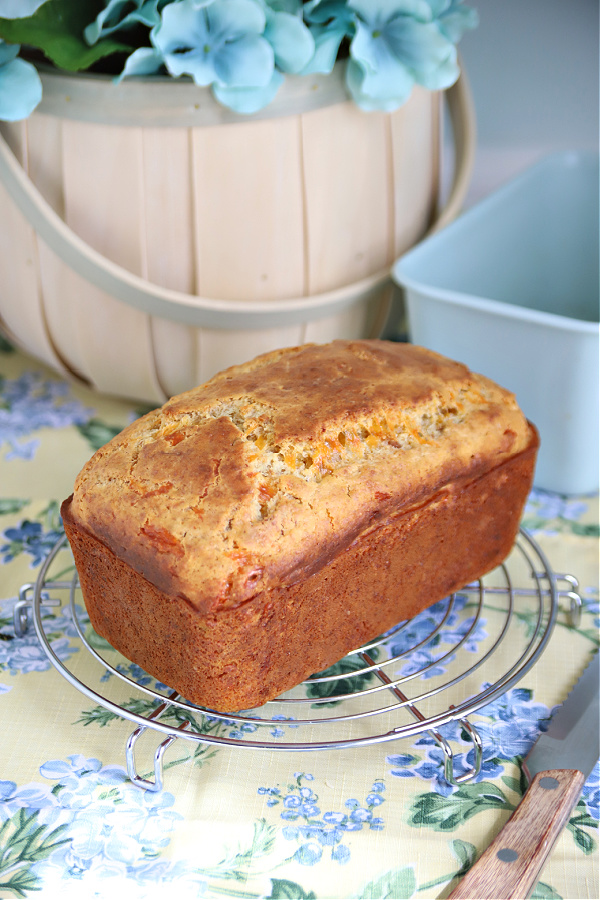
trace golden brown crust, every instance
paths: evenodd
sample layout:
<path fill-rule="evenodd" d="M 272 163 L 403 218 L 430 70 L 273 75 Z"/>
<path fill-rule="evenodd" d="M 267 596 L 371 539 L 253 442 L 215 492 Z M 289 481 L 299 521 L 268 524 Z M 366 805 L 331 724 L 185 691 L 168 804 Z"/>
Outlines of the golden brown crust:
<path fill-rule="evenodd" d="M 298 584 L 318 573 L 343 550 L 380 523 L 423 502 L 457 479 L 475 479 L 531 446 L 531 431 L 511 394 L 463 366 L 419 347 L 378 341 L 338 341 L 326 346 L 311 345 L 275 352 L 221 373 L 202 387 L 182 394 L 130 426 L 92 457 L 77 479 L 70 515 L 73 523 L 93 535 L 161 592 L 205 613 L 234 609 L 265 593 Z"/>

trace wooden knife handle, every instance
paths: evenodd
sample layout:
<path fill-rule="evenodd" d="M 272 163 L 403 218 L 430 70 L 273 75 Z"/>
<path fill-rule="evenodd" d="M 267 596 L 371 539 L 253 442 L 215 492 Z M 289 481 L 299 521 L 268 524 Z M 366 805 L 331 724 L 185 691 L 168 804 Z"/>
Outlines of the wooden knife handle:
<path fill-rule="evenodd" d="M 525 900 L 533 889 L 545 862 L 578 800 L 585 781 L 585 774 L 576 770 L 549 770 L 535 776 L 519 805 L 498 835 L 448 897 L 469 900 L 503 900 L 514 898 Z"/>

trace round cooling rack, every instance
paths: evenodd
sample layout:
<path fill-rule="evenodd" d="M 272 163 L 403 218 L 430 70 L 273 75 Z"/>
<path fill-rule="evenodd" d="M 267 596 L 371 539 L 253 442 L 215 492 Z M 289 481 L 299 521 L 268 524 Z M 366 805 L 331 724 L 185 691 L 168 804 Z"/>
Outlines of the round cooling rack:
<path fill-rule="evenodd" d="M 455 785 L 474 778 L 480 770 L 483 746 L 476 727 L 466 718 L 510 690 L 537 661 L 549 641 L 558 613 L 559 597 L 568 598 L 571 622 L 576 625 L 582 609 L 577 582 L 572 576 L 554 574 L 536 542 L 522 529 L 508 558 L 497 569 L 349 654 L 328 670 L 315 675 L 291 691 L 257 709 L 231 714 L 195 706 L 128 661 L 92 630 L 85 609 L 73 560 L 64 535 L 55 545 L 44 562 L 35 584 L 23 585 L 15 611 L 15 632 L 20 636 L 27 630 L 30 609 L 39 641 L 50 662 L 67 681 L 96 705 L 88 714 L 120 718 L 136 723 L 125 749 L 129 778 L 141 788 L 157 791 L 162 788 L 164 751 L 178 738 L 200 744 L 277 751 L 303 751 L 353 747 L 392 741 L 426 732 L 443 750 L 445 779 Z M 154 753 L 154 779 L 139 776 L 135 763 L 135 744 L 148 728 L 165 736 Z M 452 746 L 440 729 L 458 721 L 463 739 L 472 742 L 474 764 L 458 773 Z"/>

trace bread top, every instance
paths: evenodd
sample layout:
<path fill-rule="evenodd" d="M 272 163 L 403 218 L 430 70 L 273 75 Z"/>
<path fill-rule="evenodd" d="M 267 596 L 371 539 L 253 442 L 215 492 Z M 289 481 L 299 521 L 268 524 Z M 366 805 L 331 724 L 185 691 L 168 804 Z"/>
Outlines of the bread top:
<path fill-rule="evenodd" d="M 172 398 L 161 408 L 138 419 L 97 452 L 77 477 L 70 513 L 75 523 L 89 531 L 166 594 L 179 596 L 204 613 L 240 605 L 267 588 L 297 581 L 317 570 L 362 533 L 444 491 L 452 490 L 457 480 L 474 478 L 530 445 L 533 431 L 510 393 L 460 364 L 410 344 L 363 340 L 296 347 L 265 354 L 248 363 L 225 370 L 200 387 Z"/>

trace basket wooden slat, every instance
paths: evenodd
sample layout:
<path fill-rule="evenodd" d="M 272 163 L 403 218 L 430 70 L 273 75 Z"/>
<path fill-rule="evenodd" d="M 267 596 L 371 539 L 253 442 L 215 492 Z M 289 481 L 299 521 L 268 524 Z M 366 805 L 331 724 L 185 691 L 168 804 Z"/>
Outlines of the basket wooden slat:
<path fill-rule="evenodd" d="M 30 353 L 52 367 L 61 366 L 51 342 L 47 330 L 38 257 L 38 241 L 34 230 L 11 201 L 4 189 L 0 184 L 0 229 L 1 318 L 9 335 L 17 337 Z M 27 167 L 27 131 L 24 123 L 12 123 L 3 127 L 5 137 L 12 151 L 23 167 Z"/>
<path fill-rule="evenodd" d="M 32 228 L 0 185 L 0 262 L 3 274 L 0 319 L 9 335 L 42 361 L 107 393 L 157 403 L 212 376 L 217 371 L 275 347 L 380 334 L 393 288 L 381 276 L 399 255 L 422 237 L 435 220 L 439 188 L 440 96 L 417 89 L 407 104 L 393 114 L 364 114 L 346 99 L 290 115 L 225 119 L 214 124 L 157 125 L 132 118 L 130 124 L 85 120 L 45 113 L 43 106 L 25 122 L 0 128 L 33 185 L 76 237 L 112 264 L 167 293 L 158 316 L 140 300 L 133 305 L 106 292 L 59 259 L 60 246 L 45 232 L 48 243 Z M 212 310 L 210 322 L 199 327 L 192 311 L 204 296 Z M 290 302 L 297 312 L 272 323 L 268 310 L 283 310 Z M 329 292 L 334 299 L 321 309 L 315 301 Z M 259 318 L 249 327 L 242 314 L 246 309 Z M 54 80 L 53 105 L 59 96 Z"/>

